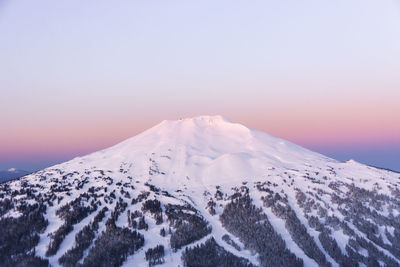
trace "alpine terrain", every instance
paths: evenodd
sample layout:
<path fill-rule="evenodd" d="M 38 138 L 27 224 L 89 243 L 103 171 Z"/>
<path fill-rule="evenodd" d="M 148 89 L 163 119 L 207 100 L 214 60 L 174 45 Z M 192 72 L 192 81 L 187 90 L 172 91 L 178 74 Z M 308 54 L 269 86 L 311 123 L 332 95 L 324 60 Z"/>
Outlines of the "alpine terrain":
<path fill-rule="evenodd" d="M 201 116 L 194 118 L 163 122 L 140 134 L 110 148 L 68 161 L 18 179 L 0 184 L 0 266 L 152 266 L 160 264 L 169 266 L 400 266 L 400 173 L 375 168 L 352 161 L 340 162 L 283 140 L 230 121 L 220 116 Z"/>

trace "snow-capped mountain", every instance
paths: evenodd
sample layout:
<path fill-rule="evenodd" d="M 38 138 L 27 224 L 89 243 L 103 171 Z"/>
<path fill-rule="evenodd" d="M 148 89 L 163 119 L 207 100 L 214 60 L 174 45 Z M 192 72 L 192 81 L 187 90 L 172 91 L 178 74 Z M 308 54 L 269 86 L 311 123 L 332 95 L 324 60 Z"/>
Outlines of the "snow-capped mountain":
<path fill-rule="evenodd" d="M 6 181 L 18 178 L 26 175 L 30 173 L 30 172 L 22 170 L 20 170 L 15 168 L 11 168 L 9 169 L 4 171 L 0 171 L 0 183 Z"/>
<path fill-rule="evenodd" d="M 360 164 L 354 161 L 339 162 L 286 141 L 232 122 L 220 116 L 202 116 L 178 121 L 164 121 L 152 128 L 113 147 L 65 162 L 16 180 L 0 184 L 0 261 L 5 266 L 122 266 L 144 266 L 162 264 L 166 266 L 400 266 L 400 174 Z"/>

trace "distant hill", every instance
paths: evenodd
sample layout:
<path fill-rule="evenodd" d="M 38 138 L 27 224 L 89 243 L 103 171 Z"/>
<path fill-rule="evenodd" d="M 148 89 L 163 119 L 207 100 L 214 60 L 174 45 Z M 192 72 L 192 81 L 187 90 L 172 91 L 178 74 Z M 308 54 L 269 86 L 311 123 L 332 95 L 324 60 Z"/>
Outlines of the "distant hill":
<path fill-rule="evenodd" d="M 10 169 L 4 171 L 0 171 L 0 183 L 10 180 L 18 178 L 26 175 L 31 173 L 32 172 L 22 170 L 18 170 L 14 168 L 10 168 Z"/>

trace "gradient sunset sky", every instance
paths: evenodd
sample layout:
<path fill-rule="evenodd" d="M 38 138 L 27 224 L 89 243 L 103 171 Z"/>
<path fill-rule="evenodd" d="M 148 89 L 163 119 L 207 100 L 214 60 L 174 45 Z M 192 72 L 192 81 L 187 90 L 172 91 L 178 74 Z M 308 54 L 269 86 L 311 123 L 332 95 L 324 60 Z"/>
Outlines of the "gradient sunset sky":
<path fill-rule="evenodd" d="M 400 170 L 400 0 L 345 0 L 325 1 L 321 0 L 237 1 L 233 0 L 167 1 L 34 0 L 0 0 L 0 170 L 13 167 L 29 170 L 35 170 L 113 145 L 150 127 L 165 119 L 176 119 L 208 114 L 219 114 L 231 120 L 285 139 L 340 160 L 350 159 L 377 166 Z"/>

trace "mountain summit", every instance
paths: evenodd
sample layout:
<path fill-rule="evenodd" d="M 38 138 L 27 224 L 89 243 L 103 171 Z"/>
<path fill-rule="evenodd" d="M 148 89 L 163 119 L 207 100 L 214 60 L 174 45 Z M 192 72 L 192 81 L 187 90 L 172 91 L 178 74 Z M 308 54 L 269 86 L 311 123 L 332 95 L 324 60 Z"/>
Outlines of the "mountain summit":
<path fill-rule="evenodd" d="M 398 173 L 378 169 L 351 161 L 339 162 L 286 141 L 230 121 L 220 116 L 202 116 L 194 118 L 163 122 L 144 132 L 112 147 L 43 170 L 16 180 L 0 184 L 0 224 L 5 230 L 0 235 L 0 261 L 5 266 L 33 265 L 38 266 L 152 266 L 160 264 L 167 266 L 400 266 L 400 178 Z"/>
<path fill-rule="evenodd" d="M 266 170 L 272 167 L 294 169 L 305 164 L 324 164 L 336 161 L 286 141 L 230 121 L 220 116 L 201 116 L 192 118 L 170 121 L 166 120 L 144 132 L 110 148 L 74 160 L 68 163 L 73 168 L 79 168 L 79 164 L 89 163 L 104 168 L 117 168 L 121 162 L 132 164 L 130 171 L 143 180 L 149 179 L 148 170 L 152 164 L 163 175 L 159 176 L 158 182 L 176 186 L 189 178 L 195 181 L 212 185 L 216 182 L 221 183 L 223 179 L 228 183 L 241 183 L 244 177 L 259 177 L 265 174 Z M 155 180 L 156 172 L 151 178 Z"/>

